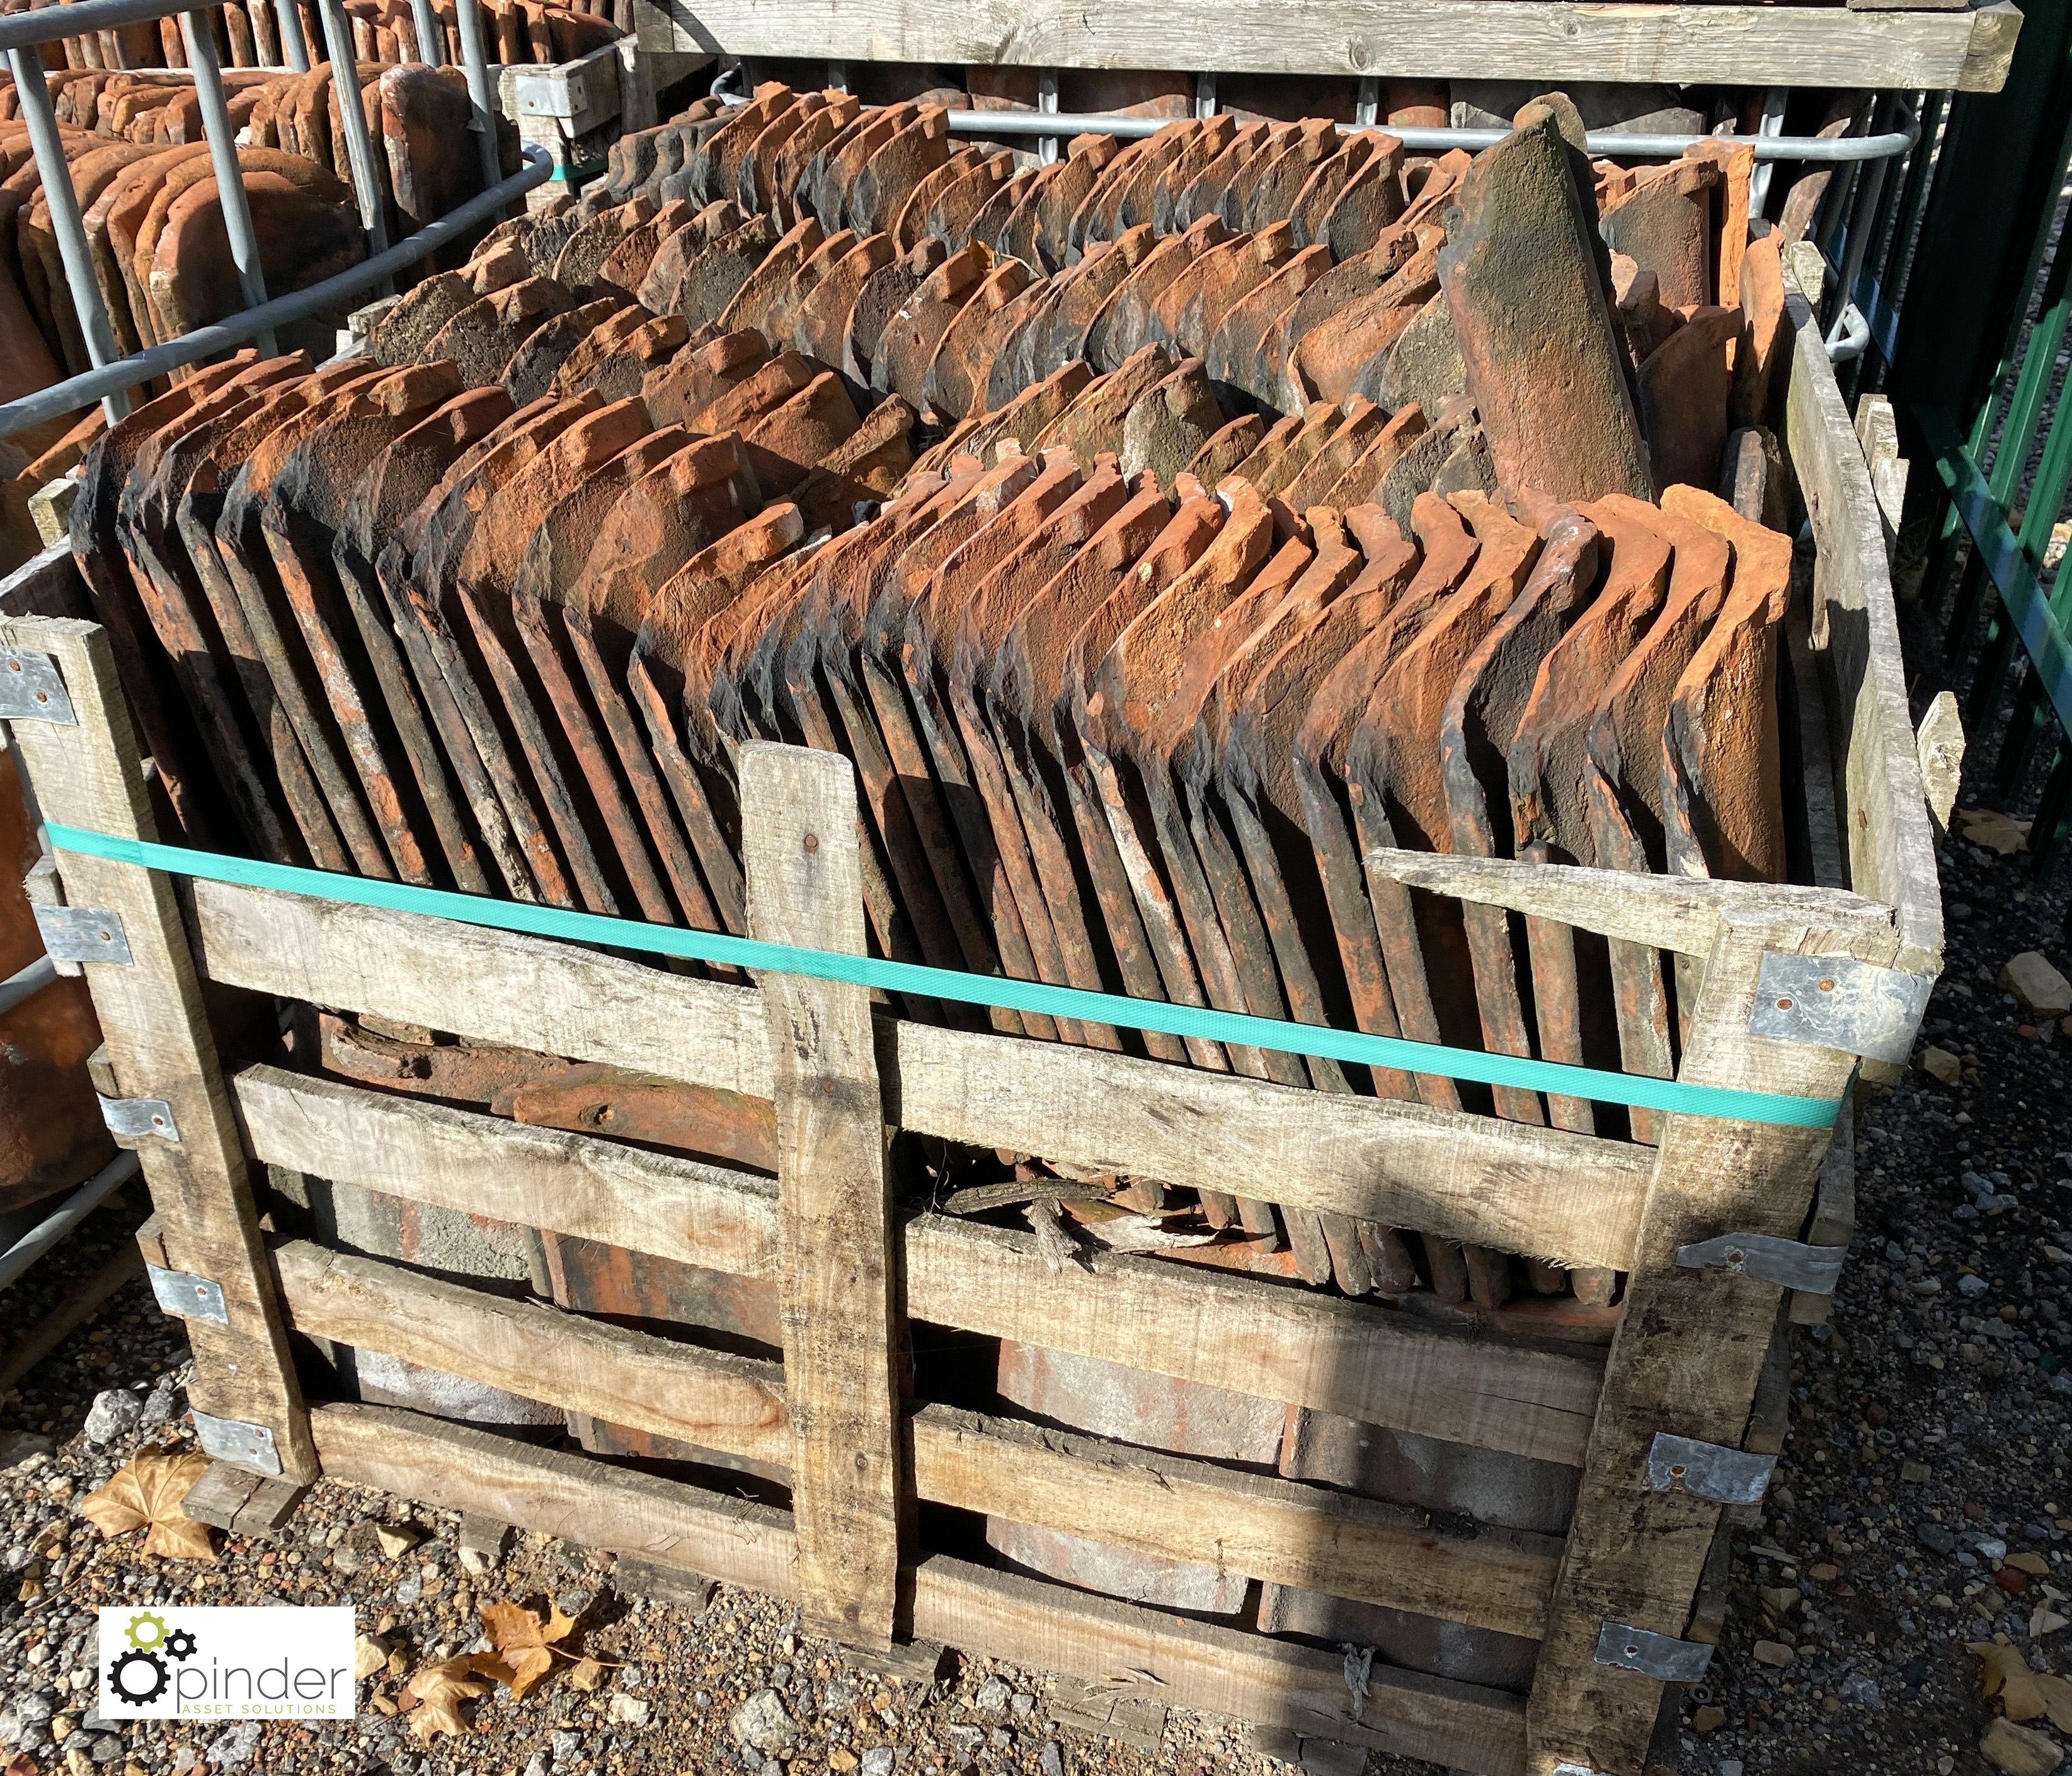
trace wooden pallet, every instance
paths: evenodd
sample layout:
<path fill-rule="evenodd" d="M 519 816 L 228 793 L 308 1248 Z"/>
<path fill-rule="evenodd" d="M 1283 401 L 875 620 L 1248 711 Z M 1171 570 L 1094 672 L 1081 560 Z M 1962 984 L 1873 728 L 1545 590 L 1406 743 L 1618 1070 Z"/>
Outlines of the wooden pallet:
<path fill-rule="evenodd" d="M 256 1443 L 248 1466 L 301 1482 L 325 1474 L 798 1600 L 809 1631 L 865 1648 L 913 1637 L 1094 1680 L 1128 1668 L 1156 1674 L 1161 1701 L 1494 1775 L 1639 1770 L 1664 1692 L 1660 1679 L 1616 1662 L 1633 1629 L 1687 1640 L 1722 1504 L 1650 1482 L 1650 1448 L 1663 1433 L 1741 1451 L 1784 1292 L 1757 1276 L 1679 1267 L 1678 1248 L 1723 1234 L 1803 1235 L 1827 1133 L 1671 1116 L 1655 1149 L 1383 1100 L 1329 1096 L 1100 1052 L 911 1023 L 874 1013 L 863 989 L 780 976 L 750 988 L 688 978 L 582 948 L 280 893 L 169 877 L 66 853 L 65 898 L 119 918 L 134 961 L 86 965 L 121 1092 L 166 1100 L 179 1138 L 140 1141 L 161 1227 L 154 1264 L 216 1283 L 224 1318 L 191 1319 L 196 1407 Z M 1799 298 L 1786 444 L 1819 545 L 1811 637 L 1823 671 L 1850 891 L 1671 881 L 1426 858 L 1420 878 L 1462 898 L 1516 907 L 1697 958 L 1704 978 L 1683 1063 L 1686 1082 L 1836 1099 L 1849 1088 L 1855 1056 L 1749 1030 L 1766 955 L 1819 955 L 1925 977 L 1940 965 L 1941 913 L 1874 494 L 1811 314 Z M 1610 1349 L 1536 1349 L 1254 1278 L 1110 1254 L 1053 1274 L 1030 1235 L 893 1208 L 884 1160 L 886 1125 L 1195 1186 L 1267 1176 L 1278 1201 L 1629 1273 Z M 1580 1498 L 1568 1536 L 1456 1532 L 1388 1504 L 899 1397 L 899 1352 L 910 1320 L 1137 1365 L 1202 1383 L 1581 1470 Z M 276 996 L 775 1100 L 779 1180 L 253 1065 L 225 1076 L 208 1013 L 224 988 Z M 253 1181 L 263 1165 L 777 1284 L 782 1364 L 704 1350 L 261 1231 Z M 917 1544 L 917 1498 L 1540 1641 L 1531 1696 L 1378 1666 L 1357 1714 L 1337 1654 L 981 1568 Z M 393 1408 L 304 1400 L 289 1357 L 289 1331 L 392 1354 L 603 1420 L 791 1470 L 790 1511 Z M 0 643 L 52 661 L 77 720 L 14 724 L 46 818 L 116 835 L 154 837 L 148 785 L 104 631 L 85 621 L 10 614 L 61 606 L 62 556 L 0 593 Z M 864 945 L 851 767 L 835 755 L 755 746 L 742 763 L 754 935 L 792 945 L 857 952 Z"/>

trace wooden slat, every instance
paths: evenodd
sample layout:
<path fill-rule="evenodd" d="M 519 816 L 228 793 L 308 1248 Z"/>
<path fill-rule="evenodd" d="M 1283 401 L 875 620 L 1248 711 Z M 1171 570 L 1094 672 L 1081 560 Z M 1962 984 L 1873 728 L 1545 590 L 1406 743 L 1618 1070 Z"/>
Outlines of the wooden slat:
<path fill-rule="evenodd" d="M 1388 1100 L 1312 1092 L 1055 1043 L 1036 1043 L 902 1022 L 890 1026 L 895 1062 L 886 1067 L 888 1116 L 901 1125 L 957 1140 L 1269 1200 L 1290 1207 L 1337 1213 L 1573 1265 L 1626 1268 L 1651 1155 L 1646 1147 Z"/>
<path fill-rule="evenodd" d="M 468 1425 L 397 1409 L 362 1404 L 323 1404 L 311 1409 L 311 1429 L 326 1477 L 376 1487 L 440 1508 L 478 1512 L 582 1546 L 631 1553 L 782 1597 L 796 1595 L 796 1556 L 790 1513 L 756 1501 L 710 1491 L 581 1457 L 541 1449 Z"/>
<path fill-rule="evenodd" d="M 931 1555 L 913 1568 L 913 1634 L 1018 1663 L 1096 1681 L 1133 1669 L 1152 1674 L 1160 1700 L 1496 1776 L 1523 1776 L 1524 1708 L 1517 1699 L 1495 1691 L 1375 1666 L 1366 1708 L 1354 1720 L 1339 1655 L 1202 1623 Z M 627 1552 L 779 1596 L 796 1596 L 795 1544 L 788 1513 L 586 1459 L 533 1448 L 469 1427 L 365 1404 L 317 1407 L 311 1418 L 326 1474 L 446 1508 L 478 1511 L 584 1545 Z"/>
<path fill-rule="evenodd" d="M 1601 1377 L 1594 1355 L 1527 1350 L 1441 1330 L 1395 1312 L 1241 1276 L 1208 1274 L 1153 1260 L 1104 1256 L 1053 1274 L 1042 1266 L 1032 1235 L 944 1218 L 926 1218 L 909 1227 L 906 1260 L 912 1317 L 1152 1370 L 1213 1387 L 1286 1401 L 1392 1428 L 1575 1466 L 1585 1447 Z"/>
<path fill-rule="evenodd" d="M 0 578 L 0 617 L 86 618 L 91 610 L 84 581 L 72 556 L 68 539 L 50 544 L 38 555 Z"/>
<path fill-rule="evenodd" d="M 877 1648 L 891 1644 L 902 1536 L 913 1515 L 900 1438 L 896 1350 L 904 1330 L 894 1300 L 894 1240 L 882 1104 L 868 990 L 794 975 L 771 974 L 758 980 L 772 1058 L 779 1172 L 779 1292 L 801 1608 L 808 1632 Z M 758 742 L 742 748 L 738 761 L 743 808 L 743 849 L 750 935 L 765 943 L 857 955 L 866 950 L 854 766 L 839 754 Z"/>
<path fill-rule="evenodd" d="M 1433 1529 L 1412 1511 L 1314 1486 L 931 1404 L 911 1417 L 915 1490 L 931 1501 L 1353 1599 L 1531 1638 L 1540 1634 L 1560 1554 L 1558 1539 L 1490 1528 L 1463 1536 Z M 277 1248 L 276 1259 L 291 1324 L 306 1334 L 391 1355 L 578 1412 L 729 1454 L 787 1466 L 794 1457 L 779 1366 L 675 1342 L 297 1241 Z"/>
<path fill-rule="evenodd" d="M 551 1128 L 541 1128 L 260 1065 L 235 1075 L 231 1087 L 251 1153 L 269 1163 L 417 1202 L 688 1262 L 733 1274 L 774 1279 L 777 1272 L 775 1185 L 753 1174 Z"/>
<path fill-rule="evenodd" d="M 1343 1214 L 1573 1265 L 1627 1268 L 1652 1154 L 1645 1147 L 1392 1100 L 1311 1092 L 1120 1055 L 879 1018 L 876 1037 L 888 1120 L 920 1133 L 1156 1178 L 1179 1186 L 1263 1194 L 1289 1207 Z M 199 881 L 192 885 L 196 953 L 208 978 L 232 985 L 766 1098 L 774 1091 L 761 1004 L 754 990 L 689 979 L 565 944 L 259 890 Z"/>
<path fill-rule="evenodd" d="M 1161 1703 L 1289 1729 L 1303 1737 L 1362 1746 L 1480 1776 L 1523 1776 L 1524 1705 L 1506 1692 L 1374 1664 L 1366 1706 L 1355 1718 L 1342 1655 L 1180 1617 L 933 1555 L 915 1572 L 915 1634 L 1032 1667 L 1097 1682 L 1141 1670 L 1158 1680 L 1139 1690 Z"/>
<path fill-rule="evenodd" d="M 1844 800 L 1844 828 L 1852 888 L 1897 908 L 1900 943 L 1893 967 L 1932 973 L 1941 967 L 1944 933 L 1933 833 L 1927 813 L 1879 508 L 1853 427 L 1836 384 L 1817 321 L 1803 298 L 1794 292 L 1786 297 L 1794 339 L 1786 416 L 1786 445 L 1819 548 L 1813 638 L 1827 657 Z"/>
<path fill-rule="evenodd" d="M 1816 920 L 1826 927 L 1875 934 L 1891 930 L 1893 911 L 1879 902 L 1827 888 L 1634 874 L 1593 868 L 1380 849 L 1365 853 L 1367 869 L 1433 893 L 1548 919 L 1622 940 L 1701 957 L 1709 954 L 1723 924 Z"/>
<path fill-rule="evenodd" d="M 1646 1457 L 1655 1436 L 1663 1432 L 1731 1447 L 1739 1446 L 1783 1292 L 1751 1276 L 1678 1268 L 1679 1247 L 1729 1232 L 1798 1237 L 1829 1133 L 1672 1115 L 1666 1120 L 1636 1265 L 1629 1276 L 1529 1707 L 1532 1766 L 1538 1772 L 1568 1762 L 1601 1772 L 1639 1769 L 1646 1757 L 1663 1688 L 1655 1679 L 1594 1660 L 1600 1630 L 1607 1620 L 1675 1637 L 1684 1634 L 1720 1508 L 1685 1491 L 1651 1491 Z M 1840 1096 L 1856 1062 L 1842 1052 L 1751 1035 L 1747 1028 L 1763 952 L 1851 953 L 1848 939 L 1832 931 L 1741 928 L 1725 932 L 1708 960 L 1679 1076 L 1726 1088 Z M 1889 965 L 1896 936 L 1856 947 L 1858 960 Z"/>
<path fill-rule="evenodd" d="M 121 923 L 134 962 L 84 964 L 113 1077 L 125 1096 L 162 1098 L 169 1105 L 179 1139 L 144 1138 L 137 1148 L 172 1264 L 221 1286 L 228 1323 L 195 1319 L 186 1329 L 197 1361 L 191 1400 L 200 1411 L 270 1430 L 282 1474 L 295 1480 L 311 1478 L 316 1462 L 258 1227 L 253 1195 L 172 883 L 165 877 L 67 852 L 60 861 L 68 903 L 111 912 Z M 155 841 L 158 837 L 136 739 L 105 630 L 76 619 L 0 620 L 0 643 L 49 654 L 56 661 L 77 717 L 76 726 L 17 720 L 12 729 L 45 818 L 113 836 Z"/>
<path fill-rule="evenodd" d="M 1811 1245 L 1847 1248 L 1856 1231 L 1855 1128 L 1852 1108 L 1846 1104 L 1821 1165 L 1813 1207 L 1804 1235 Z M 1793 1324 L 1810 1326 L 1826 1323 L 1832 1313 L 1833 1295 L 1794 1292 L 1788 1310 Z"/>
<path fill-rule="evenodd" d="M 1486 1527 L 1464 1538 L 1420 1524 L 1416 1513 L 1317 1486 L 1229 1470 L 1008 1420 L 928 1405 L 914 1420 L 916 1486 L 923 1498 L 1215 1568 L 1531 1638 L 1540 1634 L 1562 1546 L 1557 1537 Z"/>
<path fill-rule="evenodd" d="M 1114 1361 L 1120 1352 L 1157 1371 L 1433 1437 L 1580 1464 L 1601 1373 L 1596 1352 L 1540 1352 L 1440 1330 L 1400 1313 L 1251 1278 L 1204 1272 L 1155 1259 L 1102 1255 L 1061 1276 L 1046 1270 L 1030 1235 L 927 1215 L 906 1227 L 906 1289 L 911 1318 Z M 730 1254 L 746 1254 L 748 1274 L 774 1275 L 776 1207 L 766 1180 L 649 1154 L 594 1138 L 544 1130 L 255 1067 L 236 1075 L 236 1091 L 255 1159 L 417 1200 L 467 1207 L 469 1212 L 718 1269 Z"/>
<path fill-rule="evenodd" d="M 774 1363 L 678 1343 L 597 1320 L 565 1314 L 544 1303 L 510 1300 L 370 1259 L 297 1240 L 275 1249 L 275 1260 L 291 1323 L 308 1335 L 384 1353 L 585 1415 L 756 1461 L 787 1466 L 793 1460 L 791 1424 L 786 1409 L 782 1368 Z"/>
<path fill-rule="evenodd" d="M 636 28 L 642 47 L 759 56 L 795 56 L 808 43 L 814 54 L 845 60 L 1322 75 L 1999 90 L 2017 27 L 1997 6 L 1975 12 L 1857 14 L 1837 6 L 1577 5 L 1548 0 L 1378 0 L 1287 6 L 1278 0 L 1231 0 L 1211 11 L 1137 4 L 1133 0 L 980 0 L 954 7 L 901 0 L 637 0 Z"/>

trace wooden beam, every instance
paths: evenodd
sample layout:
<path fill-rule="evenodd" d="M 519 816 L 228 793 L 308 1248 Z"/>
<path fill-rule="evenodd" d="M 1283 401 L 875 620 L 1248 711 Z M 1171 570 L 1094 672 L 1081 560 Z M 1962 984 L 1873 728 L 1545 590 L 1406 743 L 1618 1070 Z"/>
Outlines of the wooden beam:
<path fill-rule="evenodd" d="M 906 1225 L 905 1259 L 910 1316 L 937 1324 L 1110 1359 L 1120 1350 L 1158 1372 L 1431 1436 L 1579 1465 L 1601 1371 L 1595 1351 L 1540 1351 L 1445 1330 L 1387 1309 L 1147 1257 L 1098 1254 L 1082 1269 L 1050 1274 L 1029 1234 L 927 1215 Z M 774 1276 L 777 1215 L 767 1180 L 651 1154 L 596 1138 L 546 1130 L 256 1067 L 237 1075 L 236 1087 L 256 1160 L 379 1190 L 715 1269 L 738 1253 L 748 1275 Z M 1145 1324 L 1174 1328 L 1173 1335 L 1144 1340 Z M 690 1190 L 680 1174 L 701 1174 Z"/>
<path fill-rule="evenodd" d="M 1213 1387 L 1305 1405 L 1362 1421 L 1571 1465 L 1581 1462 L 1601 1375 L 1593 1353 L 1530 1350 L 1434 1328 L 1404 1314 L 1238 1275 L 1207 1272 L 1150 1259 L 1103 1255 L 1053 1274 L 1042 1264 L 1032 1235 L 931 1216 L 910 1227 L 906 1257 L 913 1318 L 1114 1362 L 1124 1352 L 1133 1365 Z"/>
<path fill-rule="evenodd" d="M 894 1629 L 901 1540 L 914 1515 L 900 1440 L 899 1380 L 894 1359 L 905 1329 L 895 1297 L 895 1244 L 882 1109 L 868 989 L 790 974 L 763 974 L 758 982 L 772 1057 L 779 1173 L 779 1293 L 801 1607 L 808 1632 L 867 1646 L 890 1646 Z M 860 956 L 866 951 L 855 767 L 838 754 L 756 742 L 739 754 L 744 861 L 750 936 L 766 943 Z"/>
<path fill-rule="evenodd" d="M 1383 849 L 1365 853 L 1367 869 L 1410 886 L 1465 901 L 1500 906 L 1644 946 L 1701 957 L 1709 954 L 1723 925 L 1801 921 L 1868 935 L 1891 931 L 1893 910 L 1875 901 L 1827 888 L 1636 874 L 1601 869 Z"/>
<path fill-rule="evenodd" d="M 1319 1093 L 1083 1049 L 879 1018 L 875 1032 L 887 1120 L 921 1133 L 1157 1178 L 1175 1186 L 1262 1194 L 1291 1207 L 1346 1215 L 1572 1265 L 1627 1268 L 1652 1153 L 1638 1145 L 1388 1100 Z M 569 944 L 199 880 L 191 886 L 196 950 L 207 976 L 220 983 L 766 1098 L 775 1091 L 762 1005 L 755 990 L 689 979 Z"/>
<path fill-rule="evenodd" d="M 544 1303 L 508 1299 L 373 1260 L 297 1240 L 277 1248 L 274 1256 L 291 1324 L 306 1334 L 386 1354 L 598 1419 L 757 1461 L 785 1466 L 792 1462 L 792 1427 L 786 1409 L 782 1369 L 776 1363 L 677 1342 L 561 1311 Z"/>
<path fill-rule="evenodd" d="M 59 859 L 68 903 L 107 912 L 120 924 L 132 961 L 84 964 L 113 1074 L 125 1095 L 165 1100 L 179 1139 L 142 1138 L 137 1148 L 173 1267 L 212 1280 L 221 1288 L 228 1322 L 191 1318 L 185 1329 L 197 1362 L 190 1397 L 202 1412 L 257 1426 L 270 1435 L 280 1473 L 294 1480 L 313 1478 L 316 1465 L 278 1304 L 259 1235 L 253 1195 L 171 880 L 162 875 L 68 852 Z M 154 841 L 158 837 L 138 742 L 105 629 L 75 619 L 0 619 L 0 644 L 46 654 L 55 661 L 77 718 L 73 725 L 17 719 L 11 731 L 46 819 L 117 837 Z"/>
<path fill-rule="evenodd" d="M 730 1273 L 774 1280 L 776 1275 L 776 1188 L 771 1181 L 740 1171 L 552 1128 L 541 1128 L 261 1065 L 235 1075 L 231 1086 L 250 1152 L 266 1162 L 411 1200 L 663 1256 Z"/>
<path fill-rule="evenodd" d="M 1531 1638 L 1540 1633 L 1560 1553 L 1558 1538 L 1488 1528 L 1464 1537 L 1433 1528 L 1412 1511 L 1305 1485 L 931 1404 L 911 1417 L 915 1490 L 931 1501 L 1367 1602 Z M 711 1350 L 424 1276 L 399 1266 L 295 1241 L 275 1251 L 291 1325 L 309 1335 L 394 1355 L 570 1410 L 722 1453 L 788 1466 L 793 1457 L 782 1371 L 777 1364 Z"/>
<path fill-rule="evenodd" d="M 952 8 L 909 0 L 639 0 L 635 27 L 643 47 L 758 56 L 795 56 L 802 43 L 835 60 L 1369 76 L 1995 90 L 2004 82 L 2014 26 L 1969 11 L 1861 14 L 1835 6 L 1782 10 L 1741 5 L 1581 5 L 1549 0 L 1371 0 L 1289 8 L 1274 0 L 1231 0 L 1210 13 L 1108 0 L 985 0 Z"/>
<path fill-rule="evenodd" d="M 1822 565 L 1815 582 L 1813 640 L 1823 652 L 1844 809 L 1843 832 L 1852 887 L 1896 908 L 1900 941 L 1893 966 L 1911 972 L 1937 972 L 1942 965 L 1944 933 L 1934 837 L 1926 802 L 1880 511 L 1856 433 L 1834 378 L 1817 319 L 1803 296 L 1787 294 L 1787 312 L 1794 335 L 1784 428 L 1784 445 L 1806 502 Z"/>
<path fill-rule="evenodd" d="M 1518 1699 L 1499 1692 L 1375 1666 L 1366 1706 L 1355 1719 L 1339 1656 L 1248 1632 L 1215 1626 L 930 1554 L 913 1568 L 913 1634 L 985 1655 L 1096 1681 L 1133 1669 L 1151 1674 L 1160 1700 L 1496 1776 L 1523 1776 L 1523 1708 Z M 795 1540 L 788 1513 L 584 1458 L 532 1448 L 475 1429 L 379 1406 L 322 1405 L 311 1419 L 327 1474 L 449 1509 L 481 1511 L 545 1534 L 671 1565 L 781 1597 L 796 1597 Z"/>
<path fill-rule="evenodd" d="M 1778 1312 L 1781 1289 L 1749 1276 L 1679 1268 L 1678 1248 L 1725 1233 L 1799 1236 L 1829 1132 L 1673 1115 L 1665 1120 L 1638 1256 L 1629 1276 L 1528 1709 L 1531 1766 L 1536 1775 L 1567 1764 L 1608 1773 L 1641 1768 L 1659 1705 L 1661 1684 L 1638 1671 L 1596 1662 L 1598 1634 L 1607 1621 L 1680 1638 L 1688 1621 L 1721 1507 L 1684 1490 L 1653 1491 L 1648 1484 L 1648 1448 L 1660 1433 L 1739 1448 Z M 1815 929 L 1725 930 L 1707 963 L 1679 1076 L 1693 1083 L 1733 1089 L 1841 1096 L 1855 1061 L 1840 1051 L 1752 1035 L 1747 1026 L 1764 952 L 1848 953 L 1847 937 Z M 1895 933 L 1880 947 L 1862 943 L 1856 959 L 1889 966 Z"/>

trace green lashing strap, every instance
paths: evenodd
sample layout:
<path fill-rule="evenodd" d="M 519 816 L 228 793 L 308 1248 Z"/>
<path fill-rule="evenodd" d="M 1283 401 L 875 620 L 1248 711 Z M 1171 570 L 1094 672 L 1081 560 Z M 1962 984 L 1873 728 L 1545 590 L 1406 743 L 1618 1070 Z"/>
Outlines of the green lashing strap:
<path fill-rule="evenodd" d="M 607 948 L 819 979 L 903 994 L 1166 1034 L 1686 1115 L 1813 1129 L 1832 1127 L 1841 1100 L 1714 1087 L 1032 982 L 761 942 L 722 934 L 304 869 L 104 835 L 52 823 L 47 827 L 55 849 L 181 875 Z"/>

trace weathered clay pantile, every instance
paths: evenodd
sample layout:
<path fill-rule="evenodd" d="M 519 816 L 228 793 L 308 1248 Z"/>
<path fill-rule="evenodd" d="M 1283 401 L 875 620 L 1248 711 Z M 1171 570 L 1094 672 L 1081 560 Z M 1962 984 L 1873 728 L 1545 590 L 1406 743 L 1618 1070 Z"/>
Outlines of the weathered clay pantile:
<path fill-rule="evenodd" d="M 1648 498 L 1654 487 L 1593 249 L 1594 232 L 1581 208 L 1562 138 L 1551 117 L 1518 131 L 1478 158 L 1462 179 L 1458 194 L 1459 223 L 1439 259 L 1439 273 L 1462 348 L 1467 379 L 1503 485 L 1537 489 L 1554 499 L 1591 499 L 1616 491 Z"/>

